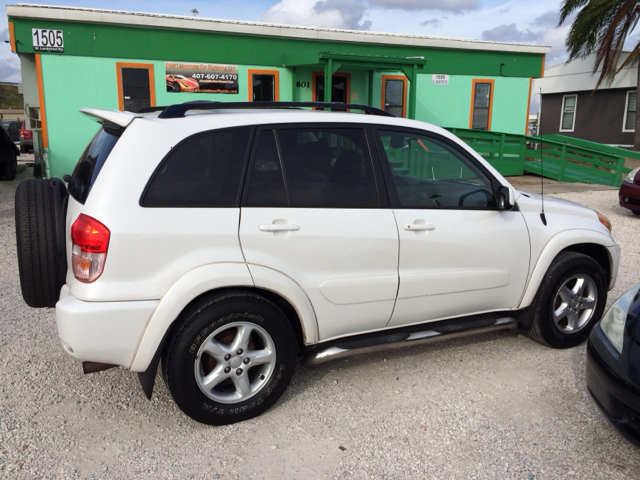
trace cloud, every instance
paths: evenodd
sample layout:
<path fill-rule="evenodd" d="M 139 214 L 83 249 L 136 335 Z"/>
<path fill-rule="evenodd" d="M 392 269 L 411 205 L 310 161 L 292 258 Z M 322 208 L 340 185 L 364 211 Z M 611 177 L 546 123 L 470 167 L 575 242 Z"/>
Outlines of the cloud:
<path fill-rule="evenodd" d="M 421 25 L 426 26 L 430 26 L 436 28 L 440 27 L 442 25 L 441 24 L 440 20 L 436 19 L 430 19 L 432 20 L 428 20 L 421 23 Z"/>
<path fill-rule="evenodd" d="M 5 42 L 3 41 L 9 40 L 8 28 L 3 30 L 0 30 L 0 41 Z"/>
<path fill-rule="evenodd" d="M 21 82 L 21 71 L 19 62 L 17 58 L 4 59 L 0 59 L 0 81 L 7 82 Z"/>
<path fill-rule="evenodd" d="M 372 23 L 367 20 L 363 21 L 367 5 L 355 0 L 282 0 L 272 6 L 262 15 L 261 20 L 265 22 L 309 26 L 358 30 L 368 30 Z"/>
<path fill-rule="evenodd" d="M 483 31 L 481 38 L 488 41 L 507 42 L 530 42 L 534 41 L 540 37 L 541 32 L 535 32 L 528 29 L 522 31 L 518 30 L 515 23 L 504 24 L 489 30 Z"/>
<path fill-rule="evenodd" d="M 434 10 L 441 10 L 452 11 L 461 13 L 465 11 L 478 9 L 482 6 L 480 0 L 367 0 L 372 7 L 380 7 L 386 9 L 394 9 L 411 11 Z"/>
<path fill-rule="evenodd" d="M 554 10 L 550 10 L 535 18 L 531 25 L 543 27 L 556 27 L 558 23 L 559 19 L 559 12 Z"/>

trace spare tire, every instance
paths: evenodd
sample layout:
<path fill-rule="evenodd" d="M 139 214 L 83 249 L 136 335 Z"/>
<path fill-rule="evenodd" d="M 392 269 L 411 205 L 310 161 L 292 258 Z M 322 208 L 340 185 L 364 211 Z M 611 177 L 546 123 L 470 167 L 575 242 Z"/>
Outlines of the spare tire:
<path fill-rule="evenodd" d="M 18 185 L 15 198 L 15 215 L 17 250 L 22 295 L 28 305 L 35 308 L 54 307 L 59 298 L 61 289 L 65 282 L 67 266 L 65 227 L 66 208 L 68 200 L 68 193 L 64 182 L 56 177 L 51 179 L 31 179 L 23 181 Z"/>

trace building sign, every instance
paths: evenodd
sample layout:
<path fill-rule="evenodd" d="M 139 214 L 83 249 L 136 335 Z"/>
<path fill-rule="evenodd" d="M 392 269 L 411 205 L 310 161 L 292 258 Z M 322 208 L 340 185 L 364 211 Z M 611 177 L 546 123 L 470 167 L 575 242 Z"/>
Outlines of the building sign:
<path fill-rule="evenodd" d="M 176 62 L 165 62 L 166 87 L 168 92 L 200 92 L 213 93 L 238 94 L 238 65 L 207 64 Z"/>
<path fill-rule="evenodd" d="M 449 83 L 449 75 L 447 74 L 433 74 L 432 77 L 432 85 L 448 85 Z"/>
<path fill-rule="evenodd" d="M 63 30 L 56 30 L 32 28 L 32 42 L 34 51 L 39 52 L 57 52 L 61 53 L 64 52 L 63 34 Z"/>

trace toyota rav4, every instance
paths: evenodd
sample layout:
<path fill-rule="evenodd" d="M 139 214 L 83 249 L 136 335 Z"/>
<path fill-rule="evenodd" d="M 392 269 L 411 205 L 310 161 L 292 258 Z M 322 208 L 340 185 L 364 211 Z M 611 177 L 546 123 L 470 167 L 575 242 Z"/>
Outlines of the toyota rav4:
<path fill-rule="evenodd" d="M 55 307 L 61 345 L 90 372 L 119 365 L 139 374 L 143 390 L 150 399 L 160 360 L 163 377 L 178 406 L 193 419 L 208 424 L 227 424 L 254 417 L 272 406 L 285 390 L 299 361 L 311 367 L 329 360 L 389 348 L 502 329 L 520 328 L 540 343 L 560 349 L 582 344 L 600 317 L 617 274 L 620 253 L 607 219 L 591 209 L 563 200 L 546 198 L 542 214 L 540 196 L 517 191 L 483 158 L 448 131 L 426 123 L 394 117 L 378 109 L 357 105 L 298 103 L 259 104 L 194 102 L 147 109 L 140 113 L 86 109 L 81 111 L 103 124 L 70 174 L 61 179 L 23 181 L 16 191 L 16 229 L 22 293 L 31 307 Z"/>

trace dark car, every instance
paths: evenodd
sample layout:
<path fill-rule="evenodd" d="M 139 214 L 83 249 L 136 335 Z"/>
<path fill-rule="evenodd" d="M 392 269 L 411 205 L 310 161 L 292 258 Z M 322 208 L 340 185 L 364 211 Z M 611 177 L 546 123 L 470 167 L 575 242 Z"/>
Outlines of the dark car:
<path fill-rule="evenodd" d="M 33 134 L 32 130 L 26 128 L 26 123 L 27 122 L 23 121 L 20 128 L 19 133 L 20 153 L 27 153 L 33 150 Z"/>
<path fill-rule="evenodd" d="M 4 128 L 0 128 L 0 180 L 14 180 L 17 172 L 17 157 L 19 151 L 14 142 Z"/>
<path fill-rule="evenodd" d="M 620 205 L 631 210 L 633 214 L 640 215 L 640 168 L 636 168 L 628 174 L 622 183 L 619 192 L 619 197 Z"/>
<path fill-rule="evenodd" d="M 2 126 L 7 133 L 8 133 L 13 142 L 18 142 L 20 138 L 20 132 L 22 121 L 18 120 L 2 120 Z"/>
<path fill-rule="evenodd" d="M 634 444 L 640 447 L 640 285 L 637 285 L 619 298 L 603 316 L 590 335 L 587 350 L 587 386 L 592 396 L 604 414 L 619 431 Z"/>

